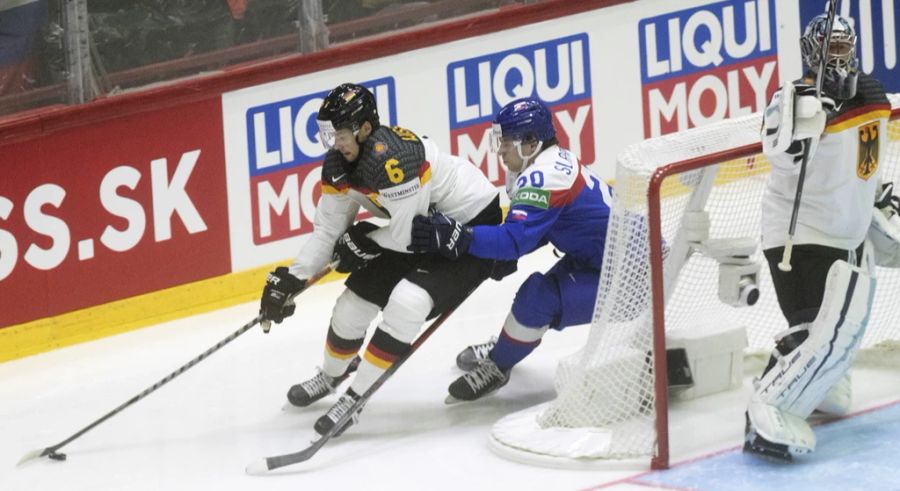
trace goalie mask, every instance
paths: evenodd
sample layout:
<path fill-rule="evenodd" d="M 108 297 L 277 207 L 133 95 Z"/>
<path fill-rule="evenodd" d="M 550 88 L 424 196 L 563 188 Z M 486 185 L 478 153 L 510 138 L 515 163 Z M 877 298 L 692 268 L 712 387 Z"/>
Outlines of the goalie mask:
<path fill-rule="evenodd" d="M 367 121 L 371 124 L 373 130 L 379 127 L 380 123 L 375 99 L 371 92 L 363 86 L 351 83 L 344 83 L 332 90 L 325 98 L 320 108 L 316 119 L 319 129 L 319 136 L 326 149 L 334 148 L 338 130 L 347 129 L 351 131 L 354 138 L 363 124 Z"/>
<path fill-rule="evenodd" d="M 825 94 L 838 100 L 847 100 L 852 98 L 856 95 L 859 61 L 856 55 L 856 34 L 850 20 L 839 15 L 835 15 L 830 34 L 830 38 L 823 76 L 822 89 Z M 827 23 L 827 15 L 821 13 L 808 24 L 800 41 L 802 55 L 804 62 L 812 71 L 817 73 L 820 66 L 823 46 L 825 42 L 828 28 Z"/>
<path fill-rule="evenodd" d="M 491 148 L 493 152 L 499 153 L 502 143 L 507 142 L 514 145 L 520 158 L 524 161 L 526 167 L 528 161 L 536 156 L 547 142 L 555 139 L 556 133 L 550 111 L 541 101 L 535 98 L 524 98 L 513 101 L 502 108 L 493 119 L 491 138 Z M 537 143 L 535 149 L 527 155 L 523 154 L 522 147 L 523 143 Z"/>

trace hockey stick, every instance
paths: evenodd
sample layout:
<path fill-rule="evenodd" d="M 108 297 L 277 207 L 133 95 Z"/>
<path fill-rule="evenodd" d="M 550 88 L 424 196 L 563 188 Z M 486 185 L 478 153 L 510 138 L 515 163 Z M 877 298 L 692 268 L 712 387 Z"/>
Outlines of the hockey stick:
<path fill-rule="evenodd" d="M 21 466 L 31 460 L 45 456 L 51 459 L 61 461 L 67 460 L 66 454 L 56 451 L 131 405 L 144 398 L 220 349 L 256 325 L 262 320 L 263 316 L 259 315 L 215 345 L 143 391 L 66 439 L 54 445 L 41 449 L 32 450 L 24 455 L 16 466 Z M 333 269 L 333 262 L 308 279 L 303 289 L 298 294 L 323 277 Z"/>
<path fill-rule="evenodd" d="M 323 446 L 341 430 L 344 426 L 371 397 L 451 315 L 471 294 L 476 288 L 472 288 L 463 298 L 447 311 L 440 315 L 412 344 L 409 351 L 395 361 L 359 398 L 341 418 L 323 435 L 304 449 L 293 453 L 259 459 L 247 465 L 245 472 L 250 475 L 263 475 L 272 470 L 306 461 L 313 457 Z"/>
<path fill-rule="evenodd" d="M 809 150 L 812 144 L 812 138 L 807 138 L 804 142 L 801 165 L 788 233 L 784 248 L 782 260 L 777 267 L 784 272 L 789 272 L 793 269 L 790 265 L 793 246 L 793 237 L 795 233 L 807 165 L 809 157 Z M 815 95 L 817 99 L 821 99 L 821 93 L 827 57 L 829 52 L 831 37 L 835 14 L 840 0 L 829 0 L 827 9 L 826 28 L 826 36 L 822 44 L 819 63 L 819 68 L 816 78 L 816 88 Z"/>

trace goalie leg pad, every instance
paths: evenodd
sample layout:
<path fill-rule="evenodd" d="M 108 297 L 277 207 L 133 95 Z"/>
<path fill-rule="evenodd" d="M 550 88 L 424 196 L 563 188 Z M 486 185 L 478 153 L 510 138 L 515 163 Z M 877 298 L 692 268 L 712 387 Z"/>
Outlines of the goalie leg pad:
<path fill-rule="evenodd" d="M 810 326 L 808 338 L 789 354 L 777 357 L 778 361 L 762 378 L 757 387 L 755 396 L 759 401 L 801 418 L 806 418 L 822 402 L 828 391 L 849 369 L 865 329 L 875 288 L 875 280 L 868 273 L 843 261 L 835 261 L 828 272 L 822 305 L 816 318 Z"/>
<path fill-rule="evenodd" d="M 839 381 L 830 388 L 824 399 L 816 408 L 818 412 L 833 416 L 841 416 L 846 415 L 849 411 L 852 400 L 852 386 L 851 382 L 850 371 L 847 371 Z"/>

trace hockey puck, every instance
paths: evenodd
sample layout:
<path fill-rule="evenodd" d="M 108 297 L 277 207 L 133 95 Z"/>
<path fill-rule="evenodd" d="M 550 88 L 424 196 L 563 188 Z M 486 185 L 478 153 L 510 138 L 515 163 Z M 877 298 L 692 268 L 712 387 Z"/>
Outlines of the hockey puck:
<path fill-rule="evenodd" d="M 48 454 L 48 457 L 53 460 L 61 461 L 65 461 L 67 457 L 65 453 L 62 453 L 52 452 Z"/>

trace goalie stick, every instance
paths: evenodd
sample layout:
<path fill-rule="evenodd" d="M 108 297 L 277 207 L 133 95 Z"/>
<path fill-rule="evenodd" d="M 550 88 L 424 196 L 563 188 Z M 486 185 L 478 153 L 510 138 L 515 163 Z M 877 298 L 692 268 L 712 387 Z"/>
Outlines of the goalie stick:
<path fill-rule="evenodd" d="M 431 324 L 412 344 L 409 351 L 394 362 L 359 398 L 350 408 L 333 426 L 330 430 L 302 450 L 292 453 L 263 458 L 248 464 L 244 471 L 249 475 L 264 475 L 269 471 L 309 460 L 332 438 L 333 438 L 371 397 L 450 316 L 471 294 L 476 288 L 472 288 L 461 300 L 435 320 Z"/>
<path fill-rule="evenodd" d="M 61 461 L 66 461 L 66 454 L 58 452 L 58 450 L 136 402 L 142 399 L 194 366 L 238 337 L 256 325 L 262 320 L 263 316 L 259 315 L 253 319 L 215 345 L 154 384 L 130 399 L 61 442 L 45 448 L 33 450 L 25 454 L 16 465 L 20 466 L 34 459 L 46 456 L 51 459 Z M 304 288 L 297 295 L 329 273 L 336 263 L 331 263 L 308 279 Z"/>
<path fill-rule="evenodd" d="M 777 266 L 781 271 L 790 272 L 792 268 L 790 264 L 793 246 L 793 238 L 795 233 L 807 165 L 810 156 L 809 151 L 812 144 L 811 139 L 806 139 L 802 155 L 801 166 L 795 195 L 792 210 L 788 233 L 784 248 L 782 260 Z M 815 97 L 820 100 L 827 59 L 829 50 L 834 19 L 839 0 L 829 0 L 827 8 L 826 31 L 826 36 L 821 46 L 821 50 L 818 70 L 816 78 L 816 86 Z"/>

